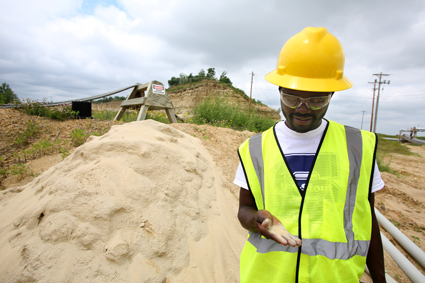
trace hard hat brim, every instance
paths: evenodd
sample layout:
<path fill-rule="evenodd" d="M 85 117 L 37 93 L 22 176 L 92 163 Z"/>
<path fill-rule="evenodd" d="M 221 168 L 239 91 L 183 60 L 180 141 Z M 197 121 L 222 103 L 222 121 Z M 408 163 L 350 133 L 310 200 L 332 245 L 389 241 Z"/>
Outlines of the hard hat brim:
<path fill-rule="evenodd" d="M 322 78 L 309 78 L 297 77 L 286 74 L 282 75 L 279 75 L 276 70 L 274 70 L 265 76 L 265 79 L 271 83 L 285 88 L 299 90 L 303 91 L 320 92 L 331 92 L 345 90 L 350 88 L 354 85 L 347 77 L 343 75 L 341 79 L 330 78 L 326 79 Z"/>

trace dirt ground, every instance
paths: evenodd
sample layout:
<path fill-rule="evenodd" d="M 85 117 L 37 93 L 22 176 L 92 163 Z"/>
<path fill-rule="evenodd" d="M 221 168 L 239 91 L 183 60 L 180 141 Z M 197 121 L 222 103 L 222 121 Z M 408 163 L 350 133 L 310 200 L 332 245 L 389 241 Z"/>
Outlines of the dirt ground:
<path fill-rule="evenodd" d="M 384 189 L 376 193 L 376 200 L 375 205 L 379 211 L 393 223 L 420 248 L 425 252 L 425 146 L 411 146 L 407 145 L 416 156 L 408 156 L 393 154 L 390 166 L 397 174 L 381 173 L 386 185 Z M 239 188 L 232 184 L 238 163 L 236 149 L 243 141 L 254 134 L 248 131 L 240 132 L 224 128 L 219 128 L 207 125 L 179 124 L 172 124 L 175 128 L 200 139 L 213 157 L 217 165 L 221 170 L 227 184 L 227 188 L 231 191 L 234 198 L 238 198 Z M 114 123 L 107 121 L 81 120 L 74 120 L 62 122 L 54 122 L 41 118 L 40 122 L 43 126 L 43 138 L 52 140 L 59 135 L 67 144 L 70 153 L 74 148 L 72 144 L 70 134 L 77 126 L 88 130 L 94 128 L 99 131 L 107 129 Z M 13 162 L 12 153 L 7 149 L 15 133 L 22 132 L 28 119 L 33 119 L 14 110 L 6 109 L 0 109 L 0 148 L 1 156 L 6 158 L 6 162 Z M 60 153 L 52 153 L 29 161 L 25 164 L 36 173 L 40 174 L 52 166 L 63 160 Z M 385 253 L 386 271 L 398 282 L 411 282 L 408 278 L 387 253 Z M 1 182 L 5 189 L 15 188 L 30 182 L 34 177 L 30 176 L 18 181 L 16 176 L 10 176 Z M 389 240 L 397 246 L 414 264 L 424 275 L 425 270 L 409 256 L 381 226 L 381 230 Z M 368 276 L 364 275 L 362 279 L 368 282 L 372 282 Z"/>

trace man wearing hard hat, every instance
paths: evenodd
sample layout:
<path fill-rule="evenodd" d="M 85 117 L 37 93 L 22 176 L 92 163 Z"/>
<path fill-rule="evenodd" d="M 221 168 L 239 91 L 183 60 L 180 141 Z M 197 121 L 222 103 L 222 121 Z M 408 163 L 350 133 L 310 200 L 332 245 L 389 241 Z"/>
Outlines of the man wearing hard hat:
<path fill-rule="evenodd" d="M 240 282 L 344 282 L 359 282 L 367 264 L 374 282 L 385 282 L 383 252 L 379 228 L 374 212 L 374 193 L 384 187 L 375 159 L 377 139 L 375 134 L 339 124 L 323 118 L 334 92 L 350 88 L 352 84 L 344 75 L 344 53 L 340 42 L 324 28 L 308 27 L 288 40 L 281 50 L 276 69 L 267 75 L 265 79 L 279 87 L 282 111 L 286 120 L 277 123 L 274 127 L 245 141 L 238 149 L 240 163 L 234 183 L 240 186 L 240 203 L 238 217 L 241 225 L 250 232 L 241 256 L 240 265 Z"/>

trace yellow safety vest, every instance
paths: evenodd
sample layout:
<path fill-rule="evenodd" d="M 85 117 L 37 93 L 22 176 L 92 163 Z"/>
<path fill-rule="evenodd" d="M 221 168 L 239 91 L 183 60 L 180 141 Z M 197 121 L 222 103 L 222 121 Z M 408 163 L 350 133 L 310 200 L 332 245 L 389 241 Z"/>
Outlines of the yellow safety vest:
<path fill-rule="evenodd" d="M 304 191 L 300 192 L 296 181 L 288 166 L 286 159 L 277 141 L 274 127 L 245 141 L 237 150 L 247 179 L 247 183 L 254 197 L 258 210 L 265 209 L 269 211 L 279 219 L 290 233 L 302 239 L 302 247 L 284 246 L 263 237 L 258 233 L 249 232 L 247 241 L 242 252 L 240 263 L 240 279 L 242 283 L 249 282 L 312 282 L 316 283 L 325 282 L 358 282 L 364 271 L 371 237 L 371 211 L 368 199 L 372 183 L 376 149 L 376 138 L 375 134 L 339 124 L 330 120 L 318 148 Z"/>

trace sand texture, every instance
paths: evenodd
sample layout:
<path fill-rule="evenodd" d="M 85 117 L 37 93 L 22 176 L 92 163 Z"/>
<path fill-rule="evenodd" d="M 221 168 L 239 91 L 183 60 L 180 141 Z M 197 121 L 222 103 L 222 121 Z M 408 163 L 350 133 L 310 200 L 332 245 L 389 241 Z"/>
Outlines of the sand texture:
<path fill-rule="evenodd" d="M 24 186 L 7 190 L 1 194 L 0 207 L 0 282 L 237 282 L 239 257 L 246 235 L 235 217 L 237 207 L 235 197 L 224 187 L 225 179 L 215 167 L 213 159 L 200 140 L 164 124 L 149 120 L 112 127 L 108 133 L 100 137 L 92 137 L 63 161 L 50 168 L 43 174 Z"/>

